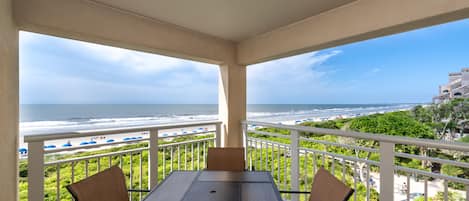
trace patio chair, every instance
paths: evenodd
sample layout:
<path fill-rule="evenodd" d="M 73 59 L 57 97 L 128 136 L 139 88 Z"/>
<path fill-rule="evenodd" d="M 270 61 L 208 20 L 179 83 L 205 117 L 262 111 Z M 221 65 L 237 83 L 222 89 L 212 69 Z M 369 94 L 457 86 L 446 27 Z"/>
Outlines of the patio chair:
<path fill-rule="evenodd" d="M 121 169 L 117 166 L 114 166 L 87 178 L 75 183 L 66 186 L 67 190 L 70 192 L 75 201 L 128 201 L 129 199 L 128 192 L 149 192 L 149 190 L 127 190 L 125 182 L 125 177 Z"/>
<path fill-rule="evenodd" d="M 230 171 L 245 171 L 244 148 L 209 148 L 207 158 L 207 170 Z"/>
<path fill-rule="evenodd" d="M 310 194 L 309 201 L 347 201 L 354 192 L 354 190 L 346 185 L 340 181 L 333 175 L 323 168 L 320 168 L 314 177 L 313 183 L 312 185 L 311 192 L 295 191 L 280 191 L 280 193 L 291 194 Z"/>

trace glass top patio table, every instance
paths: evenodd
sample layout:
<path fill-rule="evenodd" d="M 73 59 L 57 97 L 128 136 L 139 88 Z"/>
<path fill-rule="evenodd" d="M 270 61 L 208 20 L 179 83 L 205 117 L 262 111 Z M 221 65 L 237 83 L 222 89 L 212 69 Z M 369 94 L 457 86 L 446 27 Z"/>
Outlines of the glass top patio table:
<path fill-rule="evenodd" d="M 249 171 L 239 172 L 217 171 L 174 171 L 160 184 L 156 187 L 146 196 L 145 201 L 281 201 L 282 199 L 270 173 L 266 171 Z"/>

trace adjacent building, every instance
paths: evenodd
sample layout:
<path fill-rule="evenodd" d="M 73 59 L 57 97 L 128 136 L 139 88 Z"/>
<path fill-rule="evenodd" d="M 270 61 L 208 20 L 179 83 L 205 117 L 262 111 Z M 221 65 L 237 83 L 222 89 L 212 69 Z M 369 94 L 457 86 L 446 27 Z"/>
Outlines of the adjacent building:
<path fill-rule="evenodd" d="M 449 80 L 447 84 L 441 85 L 439 87 L 439 95 L 434 97 L 433 100 L 434 103 L 438 103 L 447 101 L 456 98 L 469 98 L 469 68 L 464 68 L 459 72 L 457 72 L 449 73 Z"/>

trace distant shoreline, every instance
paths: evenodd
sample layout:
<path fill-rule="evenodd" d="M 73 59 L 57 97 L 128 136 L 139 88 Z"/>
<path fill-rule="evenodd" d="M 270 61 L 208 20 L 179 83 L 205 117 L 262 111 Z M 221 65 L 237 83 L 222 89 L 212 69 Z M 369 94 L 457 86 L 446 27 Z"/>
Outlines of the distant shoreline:
<path fill-rule="evenodd" d="M 79 138 L 49 141 L 44 143 L 45 146 L 54 147 L 49 149 L 55 149 L 62 148 L 66 144 L 71 144 L 72 147 L 83 147 L 85 150 L 87 143 L 93 142 L 97 144 L 101 144 L 106 147 L 105 145 L 109 139 L 114 141 L 112 142 L 131 142 L 133 141 L 128 139 L 136 140 L 144 138 L 148 138 L 148 133 L 142 132 L 136 133 L 126 133 L 102 136 L 97 138 L 88 137 L 84 138 Z M 407 108 L 402 108 L 390 110 L 384 110 L 372 111 L 364 113 L 331 115 L 327 117 L 301 116 L 305 118 L 294 118 L 297 116 L 287 117 L 281 117 L 262 120 L 274 123 L 279 123 L 283 124 L 292 125 L 299 124 L 305 122 L 318 122 L 338 119 L 345 118 L 352 118 L 380 113 L 408 110 L 413 107 L 409 107 Z M 195 134 L 215 130 L 215 126 L 207 126 L 203 127 L 194 127 L 165 130 L 160 131 L 159 136 L 162 137 L 171 137 L 182 136 L 186 134 Z M 27 150 L 27 144 L 22 140 L 24 139 L 23 135 L 20 135 L 20 142 L 19 147 L 24 149 L 25 147 Z M 22 154 L 22 158 L 26 158 L 26 155 Z M 118 145 L 109 145 L 112 146 L 120 146 Z M 276 119 L 281 121 L 275 121 Z"/>

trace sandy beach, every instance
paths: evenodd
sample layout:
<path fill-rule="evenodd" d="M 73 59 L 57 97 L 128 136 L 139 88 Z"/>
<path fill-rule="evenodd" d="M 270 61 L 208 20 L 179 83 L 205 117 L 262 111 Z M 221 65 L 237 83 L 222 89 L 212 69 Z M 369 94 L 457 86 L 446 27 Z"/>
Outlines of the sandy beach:
<path fill-rule="evenodd" d="M 126 142 L 130 143 L 139 141 L 149 138 L 149 132 L 132 132 L 130 133 L 120 133 L 109 135 L 86 137 L 72 138 L 56 140 L 45 141 L 44 144 L 45 150 L 63 149 L 68 147 L 70 148 L 81 147 L 86 150 L 91 145 L 103 145 L 97 148 L 93 147 L 93 149 L 108 148 L 107 144 L 117 142 Z M 215 126 L 203 126 L 199 127 L 190 127 L 173 129 L 161 130 L 159 132 L 159 138 L 168 139 L 179 136 L 189 135 L 210 133 L 215 131 Z M 24 136 L 20 136 L 20 141 L 19 145 L 20 149 L 28 147 L 28 143 L 24 143 Z M 27 157 L 27 154 L 20 154 L 20 157 L 23 158 Z M 119 145 L 113 144 L 109 146 L 119 146 Z M 72 146 L 65 145 L 67 144 Z"/>

